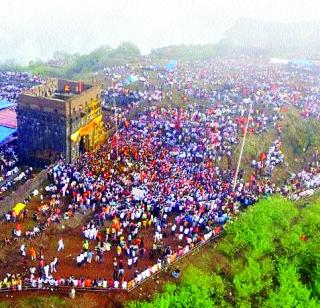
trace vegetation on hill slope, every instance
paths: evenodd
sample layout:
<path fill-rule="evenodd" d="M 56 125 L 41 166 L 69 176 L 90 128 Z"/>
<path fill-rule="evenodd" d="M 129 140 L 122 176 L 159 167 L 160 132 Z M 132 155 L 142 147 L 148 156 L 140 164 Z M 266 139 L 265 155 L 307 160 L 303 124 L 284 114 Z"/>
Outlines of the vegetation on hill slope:
<path fill-rule="evenodd" d="M 104 68 L 104 67 L 118 65 L 124 65 L 131 62 L 137 62 L 140 58 L 140 51 L 137 46 L 130 42 L 124 42 L 114 49 L 107 45 L 101 46 L 97 48 L 88 54 L 70 54 L 60 51 L 54 53 L 53 60 L 59 63 L 64 63 L 60 66 L 54 66 L 40 60 L 30 61 L 29 66 L 19 66 L 14 63 L 4 63 L 0 69 L 22 71 L 29 71 L 35 75 L 52 76 L 57 77 L 74 78 L 83 76 L 87 77 L 89 73 L 95 72 Z"/>
<path fill-rule="evenodd" d="M 299 172 L 303 168 L 307 161 L 310 161 L 314 147 L 320 149 L 320 122 L 313 119 L 302 119 L 298 109 L 291 107 L 288 112 L 283 113 L 284 118 L 280 123 L 282 126 L 281 142 L 282 142 L 281 150 L 284 155 L 284 164 L 277 166 L 274 171 L 273 180 L 280 181 L 286 179 L 290 176 L 290 172 Z M 248 179 L 252 171 L 250 164 L 253 159 L 258 159 L 261 152 L 268 152 L 269 149 L 274 141 L 278 138 L 275 127 L 261 135 L 248 134 L 243 154 L 242 166 L 246 172 L 244 176 Z M 241 141 L 235 149 L 234 161 L 234 165 L 236 165 L 239 156 L 241 143 Z"/>
<path fill-rule="evenodd" d="M 223 39 L 216 44 L 190 45 L 174 45 L 152 50 L 151 56 L 158 59 L 173 59 L 194 60 L 207 59 L 219 56 L 259 56 L 293 58 L 319 59 L 320 55 L 319 51 L 320 43 L 320 23 L 314 22 L 285 23 L 275 22 L 266 22 L 249 19 L 240 19 L 224 33 Z"/>
<path fill-rule="evenodd" d="M 154 49 L 151 52 L 150 57 L 159 60 L 177 59 L 186 61 L 191 60 L 201 60 L 206 59 L 213 58 L 217 56 L 219 51 L 217 44 L 207 44 L 201 45 L 197 44 L 191 45 L 187 45 L 181 44 L 183 45 L 175 45 Z"/>
<path fill-rule="evenodd" d="M 179 284 L 167 283 L 162 292 L 156 295 L 151 302 L 131 302 L 128 307 L 251 307 L 316 307 L 320 302 L 320 255 L 318 250 L 319 244 L 320 219 L 319 196 L 296 203 L 286 200 L 278 196 L 262 200 L 242 214 L 235 222 L 228 225 L 225 236 L 216 246 L 208 248 L 204 253 L 193 256 L 181 264 L 181 268 L 184 274 Z"/>

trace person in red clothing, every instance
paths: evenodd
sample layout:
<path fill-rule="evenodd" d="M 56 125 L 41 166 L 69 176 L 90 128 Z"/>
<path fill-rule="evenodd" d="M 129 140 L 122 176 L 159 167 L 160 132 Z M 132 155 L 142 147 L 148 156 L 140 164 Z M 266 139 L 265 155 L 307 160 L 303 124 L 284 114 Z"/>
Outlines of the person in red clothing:
<path fill-rule="evenodd" d="M 217 235 L 221 232 L 221 226 L 216 226 L 214 229 L 214 234 Z"/>
<path fill-rule="evenodd" d="M 29 250 L 29 254 L 32 261 L 36 260 L 36 252 L 33 246 L 31 246 Z"/>
<path fill-rule="evenodd" d="M 92 286 L 92 281 L 88 276 L 85 280 L 85 288 L 91 288 Z"/>
<path fill-rule="evenodd" d="M 109 288 L 114 288 L 114 280 L 113 279 L 109 279 L 108 284 Z"/>
<path fill-rule="evenodd" d="M 39 266 L 42 267 L 46 266 L 45 265 L 44 260 L 42 257 L 39 262 Z"/>

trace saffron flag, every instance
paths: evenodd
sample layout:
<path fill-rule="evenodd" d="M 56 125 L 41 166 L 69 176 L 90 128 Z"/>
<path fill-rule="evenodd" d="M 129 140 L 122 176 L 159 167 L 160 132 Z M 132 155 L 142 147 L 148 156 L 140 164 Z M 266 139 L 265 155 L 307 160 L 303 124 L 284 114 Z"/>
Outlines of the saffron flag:
<path fill-rule="evenodd" d="M 115 133 L 112 138 L 111 144 L 113 149 L 114 148 L 118 145 L 117 144 L 118 139 Z"/>
<path fill-rule="evenodd" d="M 267 156 L 265 152 L 262 152 L 259 157 L 259 159 L 261 162 L 265 160 L 266 160 Z"/>
<path fill-rule="evenodd" d="M 66 84 L 64 86 L 64 91 L 65 93 L 69 93 L 70 91 L 70 85 Z"/>
<path fill-rule="evenodd" d="M 81 95 L 83 88 L 83 84 L 81 79 L 79 82 L 78 80 L 78 91 Z"/>
<path fill-rule="evenodd" d="M 280 108 L 280 112 L 284 113 L 289 111 L 289 108 L 285 106 L 285 107 Z"/>

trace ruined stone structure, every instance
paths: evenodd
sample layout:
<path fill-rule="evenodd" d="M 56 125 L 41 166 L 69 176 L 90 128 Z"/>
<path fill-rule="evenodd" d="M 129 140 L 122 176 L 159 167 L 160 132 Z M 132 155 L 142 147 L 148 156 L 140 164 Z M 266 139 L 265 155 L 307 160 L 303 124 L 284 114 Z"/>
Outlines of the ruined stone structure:
<path fill-rule="evenodd" d="M 19 156 L 20 163 L 35 166 L 42 166 L 52 163 L 61 157 L 63 157 L 70 162 L 76 159 L 82 153 L 95 147 L 105 139 L 106 135 L 103 124 L 103 118 L 101 106 L 101 87 L 97 85 L 93 85 L 77 82 L 59 79 L 51 79 L 45 84 L 31 89 L 19 96 L 17 104 L 17 125 Z"/>

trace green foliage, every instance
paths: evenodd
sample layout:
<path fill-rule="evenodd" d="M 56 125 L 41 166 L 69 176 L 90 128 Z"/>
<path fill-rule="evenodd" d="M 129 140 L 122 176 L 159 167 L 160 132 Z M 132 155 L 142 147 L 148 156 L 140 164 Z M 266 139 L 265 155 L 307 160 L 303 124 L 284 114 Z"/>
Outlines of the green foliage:
<path fill-rule="evenodd" d="M 127 61 L 134 60 L 136 60 L 139 56 L 140 58 L 140 51 L 138 47 L 134 44 L 130 42 L 122 42 L 118 47 L 110 52 L 110 57 L 113 58 L 120 58 L 127 59 Z"/>
<path fill-rule="evenodd" d="M 263 306 L 268 307 L 316 307 L 316 302 L 314 299 L 310 299 L 311 292 L 301 281 L 295 265 L 291 263 L 286 259 L 280 259 L 278 269 L 278 276 L 279 288 L 275 291 L 270 293 L 269 298 L 265 301 Z"/>
<path fill-rule="evenodd" d="M 55 51 L 53 55 L 53 59 L 59 61 L 67 63 L 69 63 L 73 61 L 79 57 L 80 57 L 80 54 L 78 53 L 73 54 L 69 54 L 63 51 Z"/>
<path fill-rule="evenodd" d="M 61 77 L 63 76 L 63 72 L 61 69 L 53 67 L 50 67 L 44 64 L 38 63 L 30 65 L 27 69 L 28 72 L 29 70 L 32 74 L 37 75 L 55 77 L 53 76 Z"/>
<path fill-rule="evenodd" d="M 254 260 L 251 256 L 248 260 L 248 264 L 240 272 L 235 275 L 233 280 L 235 293 L 236 297 L 236 301 L 239 305 L 244 303 L 249 304 L 252 302 L 260 303 L 263 294 L 267 293 L 271 290 L 273 283 L 272 276 L 274 272 L 274 269 L 271 258 L 266 258 L 260 261 Z"/>
<path fill-rule="evenodd" d="M 222 306 L 226 306 L 227 304 L 225 300 L 225 296 L 227 289 L 225 283 L 223 279 L 220 275 L 216 274 L 213 274 L 212 279 L 212 285 L 213 291 L 212 289 L 212 294 L 214 294 L 214 301 L 216 305 L 220 307 Z"/>
<path fill-rule="evenodd" d="M 217 57 L 218 51 L 217 45 L 213 44 L 201 45 L 180 45 L 175 45 L 151 50 L 151 57 L 152 57 L 158 60 L 178 59 L 179 60 L 202 60 Z"/>
<path fill-rule="evenodd" d="M 311 156 L 314 148 L 320 149 L 320 122 L 314 119 L 301 119 L 300 111 L 294 108 L 290 108 L 288 112 L 283 113 L 284 118 L 280 123 L 282 126 L 282 133 L 281 138 L 282 144 L 281 149 L 285 158 L 285 163 L 276 167 L 273 175 L 272 180 L 276 182 L 280 182 L 290 176 L 289 172 L 296 172 L 304 166 L 306 161 L 310 161 Z M 244 149 L 241 167 L 245 170 L 245 178 L 248 179 L 252 171 L 250 165 L 252 160 L 258 158 L 261 152 L 267 152 L 277 137 L 276 130 L 271 128 L 268 132 L 262 135 L 250 134 L 247 135 L 246 143 Z M 234 150 L 234 164 L 236 163 L 240 153 L 241 141 Z"/>
<path fill-rule="evenodd" d="M 141 307 L 145 308 L 150 307 L 168 308 L 175 307 L 196 307 L 194 308 L 201 307 L 214 307 L 214 304 L 211 298 L 212 293 L 214 290 L 213 284 L 213 280 L 211 276 L 195 267 L 190 266 L 182 279 L 181 284 L 177 286 L 171 283 L 167 283 L 163 288 L 163 292 L 158 294 L 153 300 L 152 302 L 135 302 L 129 303 L 129 307 L 133 308 L 137 307 Z M 220 290 L 221 288 L 221 282 L 220 284 Z"/>
<path fill-rule="evenodd" d="M 275 247 L 273 241 L 274 237 L 278 237 L 282 232 L 289 229 L 290 223 L 291 220 L 298 215 L 298 211 L 291 202 L 285 200 L 278 196 L 271 199 L 264 199 L 259 202 L 259 206 L 255 206 L 248 209 L 237 222 L 228 226 L 227 231 L 227 235 L 223 244 L 225 251 L 230 257 L 235 257 L 244 253 L 244 255 L 249 254 L 258 259 L 264 255 L 275 251 Z M 270 231 L 270 230 L 272 230 L 272 237 Z"/>
<path fill-rule="evenodd" d="M 45 307 L 60 308 L 67 307 L 66 301 L 62 298 L 57 296 L 51 296 L 47 297 L 43 296 L 38 296 L 36 297 L 28 297 L 19 301 L 19 307 L 22 308 L 41 308 Z"/>
<path fill-rule="evenodd" d="M 125 42 L 120 44 L 117 48 L 113 49 L 108 46 L 102 46 L 94 50 L 90 53 L 86 55 L 82 55 L 78 57 L 72 62 L 68 66 L 66 70 L 66 75 L 70 78 L 76 74 L 92 72 L 103 68 L 110 65 L 123 65 L 131 61 L 137 61 L 140 55 L 140 51 L 137 46 L 129 42 Z"/>
<path fill-rule="evenodd" d="M 132 61 L 138 61 L 140 57 L 140 51 L 138 47 L 132 43 L 128 42 L 123 42 L 118 47 L 113 49 L 107 45 L 100 46 L 88 54 L 81 55 L 77 53 L 71 54 L 61 51 L 56 51 L 53 55 L 53 60 L 60 61 L 65 65 L 62 67 L 54 67 L 40 60 L 30 61 L 29 66 L 27 67 L 15 67 L 16 70 L 25 70 L 37 75 L 71 78 L 86 75 L 89 73 L 102 69 L 107 66 L 124 65 Z M 5 63 L 5 67 L 7 67 L 9 63 Z"/>
<path fill-rule="evenodd" d="M 133 307 L 211 307 L 215 305 L 222 307 L 318 307 L 320 303 L 320 236 L 320 196 L 301 202 L 294 203 L 279 196 L 273 196 L 272 198 L 264 199 L 248 209 L 236 220 L 226 228 L 225 236 L 215 248 L 209 248 L 205 254 L 200 257 L 207 262 L 199 262 L 199 255 L 195 257 L 195 266 L 187 264 L 181 283 L 177 285 L 167 284 L 161 294 L 157 294 L 151 302 L 134 302 L 128 306 Z"/>

